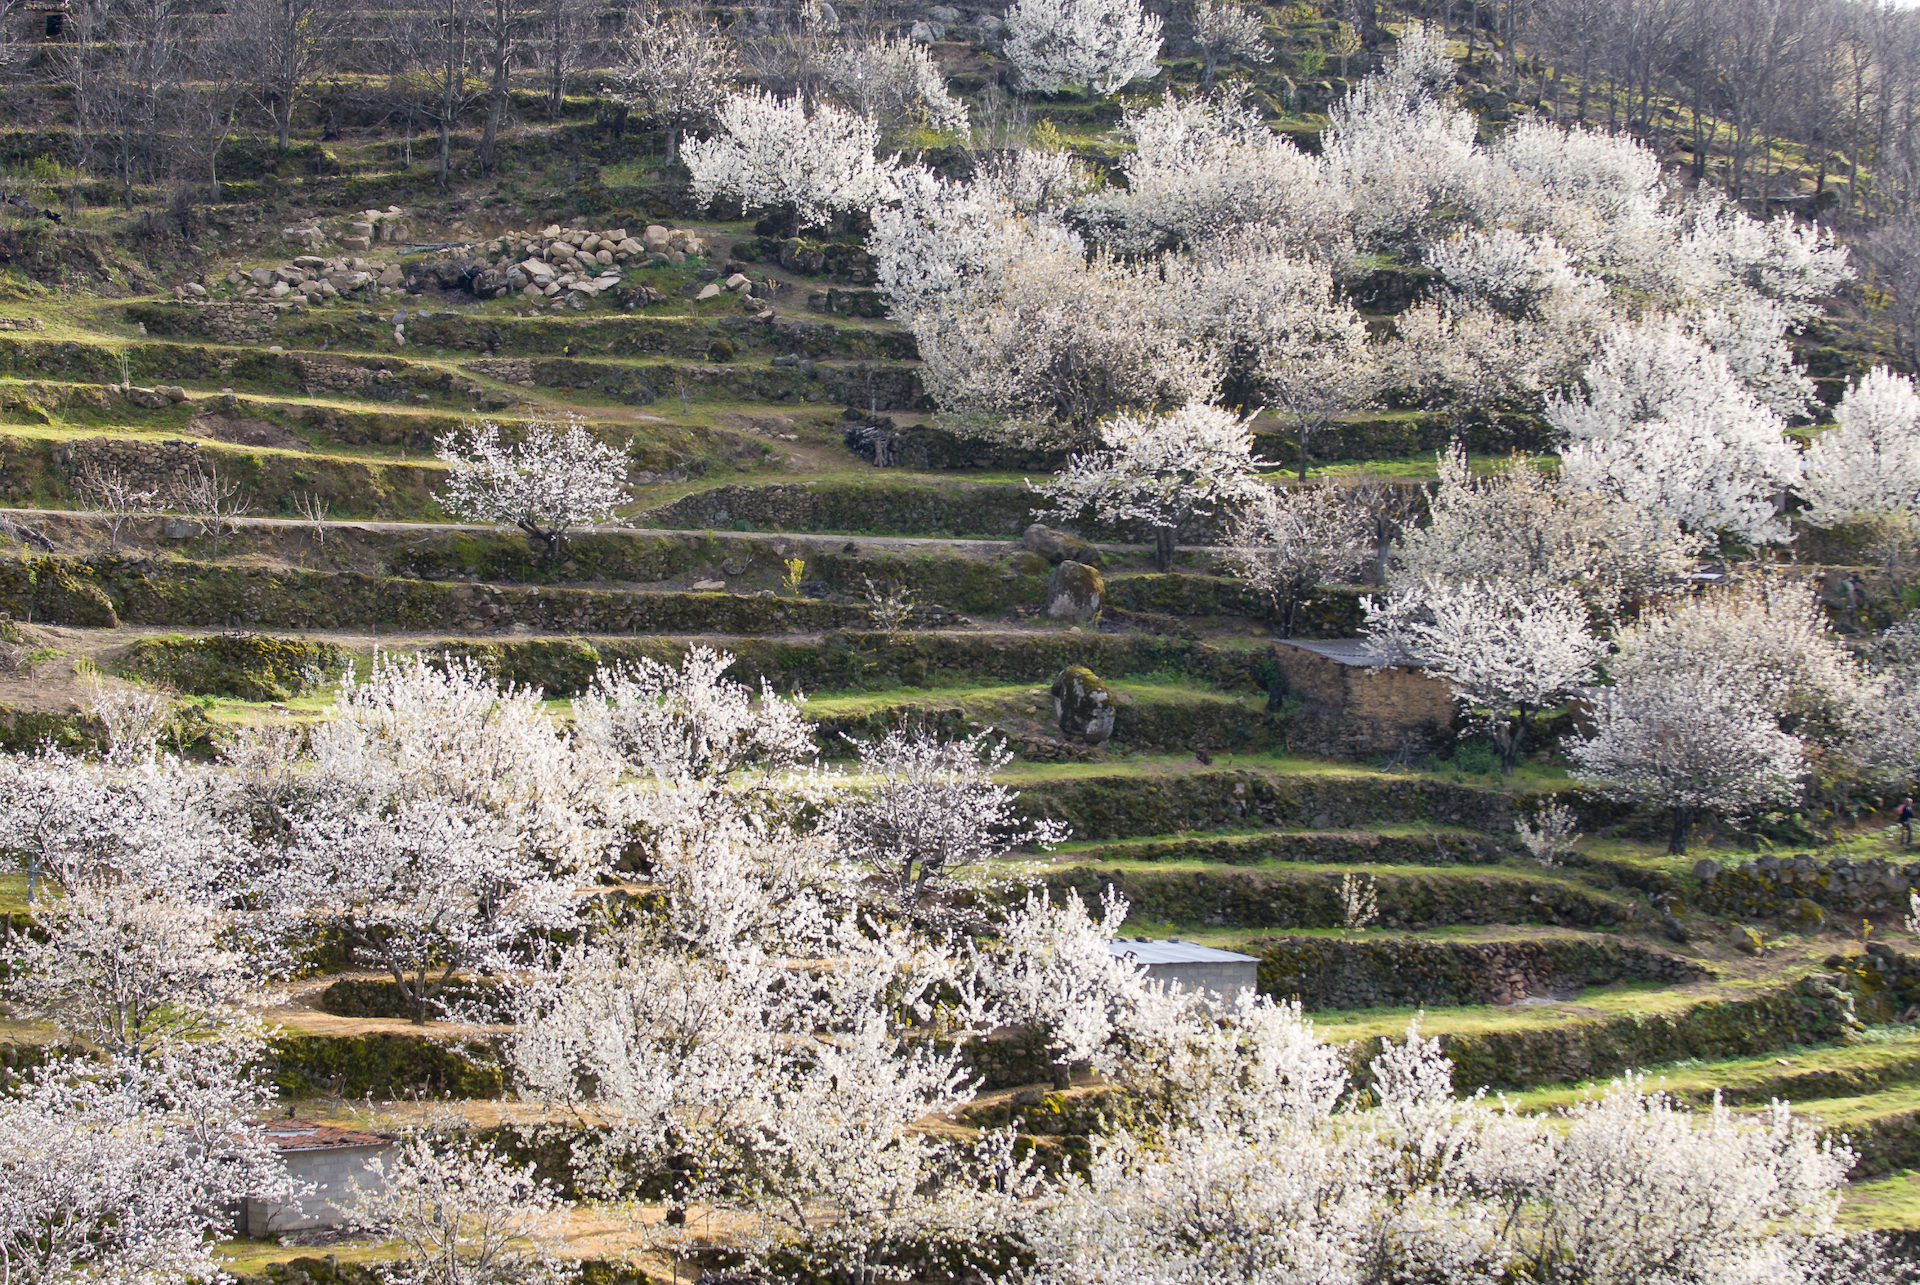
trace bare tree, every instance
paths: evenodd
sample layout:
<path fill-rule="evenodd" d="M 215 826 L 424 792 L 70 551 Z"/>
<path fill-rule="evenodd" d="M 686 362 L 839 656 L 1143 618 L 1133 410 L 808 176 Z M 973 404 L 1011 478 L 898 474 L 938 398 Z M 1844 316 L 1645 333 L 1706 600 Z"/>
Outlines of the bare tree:
<path fill-rule="evenodd" d="M 233 134 L 248 87 L 248 74 L 254 50 L 242 39 L 242 27 L 218 15 L 196 16 L 190 29 L 191 77 L 177 98 L 174 128 L 181 148 L 192 155 L 206 173 L 210 202 L 219 203 L 223 197 L 218 176 L 219 153 Z"/>
<path fill-rule="evenodd" d="M 109 536 L 108 549 L 116 549 L 124 523 L 132 517 L 153 512 L 158 498 L 157 489 L 141 487 L 116 468 L 88 465 L 83 469 L 79 482 L 80 494 L 85 501 L 103 514 L 107 523 Z"/>
<path fill-rule="evenodd" d="M 590 0 L 537 0 L 532 18 L 534 43 L 543 61 L 542 78 L 549 120 L 556 122 L 561 118 L 565 94 L 582 61 L 588 35 L 593 22 L 594 10 Z"/>
<path fill-rule="evenodd" d="M 424 7 L 402 16 L 394 39 L 404 43 L 406 71 L 395 78 L 409 113 L 416 112 L 435 123 L 439 139 L 438 184 L 444 190 L 451 180 L 451 133 L 462 114 L 485 94 L 488 85 L 476 74 L 475 61 L 481 50 L 479 0 L 432 0 Z"/>
<path fill-rule="evenodd" d="M 1920 366 L 1920 215 L 1908 213 L 1894 218 L 1876 231 L 1866 245 L 1867 256 L 1874 270 L 1876 282 L 1889 298 L 1887 309 L 1901 354 L 1909 364 Z"/>
<path fill-rule="evenodd" d="M 219 541 L 223 528 L 251 510 L 251 497 L 235 478 L 222 479 L 216 465 L 209 463 L 195 468 L 192 475 L 175 484 L 171 498 L 173 504 L 194 518 L 204 534 L 212 539 L 212 558 L 218 558 Z"/>
<path fill-rule="evenodd" d="M 273 119 L 279 150 L 289 149 L 293 116 L 317 79 L 332 69 L 346 31 L 347 11 L 337 0 L 237 0 L 227 22 L 231 25 L 235 44 L 243 53 L 253 98 Z"/>
<path fill-rule="evenodd" d="M 293 502 L 296 512 L 311 525 L 312 534 L 317 546 L 324 550 L 327 531 L 329 503 L 317 492 L 303 492 L 295 495 Z"/>
<path fill-rule="evenodd" d="M 177 101 L 188 69 L 184 23 L 173 0 L 125 0 L 86 21 L 93 46 L 77 48 L 72 54 L 74 73 L 85 69 L 90 75 L 90 92 L 75 94 L 80 126 L 102 137 L 125 203 L 131 207 L 135 185 L 156 182 L 167 161 L 167 128 L 177 111 Z"/>
<path fill-rule="evenodd" d="M 534 15 L 524 0 L 477 0 L 473 10 L 479 61 L 486 80 L 487 107 L 481 142 L 476 157 L 481 173 L 491 173 L 494 167 L 498 135 L 506 114 L 515 47 L 533 24 Z"/>

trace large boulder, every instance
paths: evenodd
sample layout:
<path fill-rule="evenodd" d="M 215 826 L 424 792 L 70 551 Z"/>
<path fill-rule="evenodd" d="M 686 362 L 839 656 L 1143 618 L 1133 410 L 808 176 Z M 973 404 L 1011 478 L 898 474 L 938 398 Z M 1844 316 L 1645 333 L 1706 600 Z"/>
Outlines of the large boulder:
<path fill-rule="evenodd" d="M 1021 542 L 1028 550 L 1046 558 L 1049 563 L 1057 565 L 1069 559 L 1093 567 L 1102 567 L 1104 563 L 1098 550 L 1091 543 L 1070 534 L 1054 530 L 1040 523 L 1034 523 L 1025 530 Z"/>
<path fill-rule="evenodd" d="M 1087 667 L 1076 665 L 1059 672 L 1050 689 L 1057 721 L 1062 735 L 1069 739 L 1099 744 L 1109 739 L 1113 731 L 1116 707 L 1113 694 L 1104 682 Z"/>
<path fill-rule="evenodd" d="M 1061 562 L 1054 570 L 1047 583 L 1047 613 L 1050 619 L 1082 624 L 1091 623 L 1099 617 L 1104 599 L 1104 580 L 1099 570 L 1087 564 L 1069 560 Z"/>

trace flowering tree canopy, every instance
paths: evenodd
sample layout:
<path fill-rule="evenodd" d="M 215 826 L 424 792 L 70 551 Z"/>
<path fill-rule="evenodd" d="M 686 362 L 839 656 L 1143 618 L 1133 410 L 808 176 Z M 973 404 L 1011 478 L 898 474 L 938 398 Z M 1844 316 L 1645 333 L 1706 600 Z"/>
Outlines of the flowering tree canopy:
<path fill-rule="evenodd" d="M 1194 517 L 1212 513 L 1218 506 L 1242 503 L 1256 494 L 1259 484 L 1253 480 L 1252 438 L 1248 422 L 1230 411 L 1204 405 L 1190 405 L 1165 415 L 1118 414 L 1100 427 L 1100 450 L 1072 456 L 1060 474 L 1034 488 L 1055 504 L 1054 513 L 1070 517 L 1091 509 L 1102 521 L 1139 522 L 1153 530 L 1161 570 L 1169 569 L 1179 529 Z"/>
<path fill-rule="evenodd" d="M 465 433 L 452 433 L 438 440 L 438 456 L 451 466 L 447 487 L 437 498 L 448 511 L 468 521 L 510 523 L 541 542 L 548 558 L 557 558 L 569 528 L 614 519 L 616 507 L 627 499 L 627 452 L 596 441 L 579 416 L 568 414 L 564 424 L 531 419 L 518 442 L 506 441 L 499 426 L 487 421 Z"/>
<path fill-rule="evenodd" d="M 1161 46 L 1161 18 L 1145 12 L 1136 0 L 1017 0 L 1006 14 L 1005 55 L 1018 71 L 1024 84 L 1047 94 L 1075 84 L 1085 86 L 1090 94 L 1105 96 L 1136 79 L 1151 79 L 1157 72 L 1156 60 Z"/>

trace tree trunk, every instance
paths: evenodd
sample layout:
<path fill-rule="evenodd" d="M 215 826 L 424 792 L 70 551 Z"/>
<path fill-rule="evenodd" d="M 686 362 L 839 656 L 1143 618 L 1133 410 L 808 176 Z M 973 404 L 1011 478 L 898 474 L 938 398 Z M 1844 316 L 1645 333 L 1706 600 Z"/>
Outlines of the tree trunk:
<path fill-rule="evenodd" d="M 1174 556 L 1176 549 L 1177 529 L 1172 527 L 1155 527 L 1154 532 L 1154 552 L 1156 567 L 1160 572 L 1165 573 L 1172 570 Z"/>
<path fill-rule="evenodd" d="M 1523 706 L 1518 708 L 1516 715 L 1509 724 L 1509 730 L 1502 746 L 1502 763 L 1503 775 L 1513 775 L 1525 734 L 1528 709 Z"/>
<path fill-rule="evenodd" d="M 480 172 L 484 175 L 491 174 L 494 168 L 496 144 L 500 123 L 503 117 L 507 95 L 507 61 L 503 58 L 496 66 L 478 158 Z"/>
<path fill-rule="evenodd" d="M 1689 807 L 1679 806 L 1674 809 L 1673 823 L 1670 836 L 1669 855 L 1685 855 L 1691 824 L 1691 811 Z"/>

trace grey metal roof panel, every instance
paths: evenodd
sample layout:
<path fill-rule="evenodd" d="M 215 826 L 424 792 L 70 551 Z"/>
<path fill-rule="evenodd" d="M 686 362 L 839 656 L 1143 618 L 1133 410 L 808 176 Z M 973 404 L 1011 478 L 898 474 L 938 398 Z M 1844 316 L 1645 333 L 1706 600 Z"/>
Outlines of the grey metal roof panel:
<path fill-rule="evenodd" d="M 1254 957 L 1173 939 L 1141 941 L 1122 938 L 1108 943 L 1110 953 L 1123 957 L 1131 955 L 1141 964 L 1158 964 L 1258 962 Z"/>
<path fill-rule="evenodd" d="M 1385 656 L 1367 639 L 1304 640 L 1290 639 L 1279 641 L 1279 645 L 1289 646 L 1318 655 L 1344 665 L 1359 667 L 1374 667 L 1385 663 Z"/>

